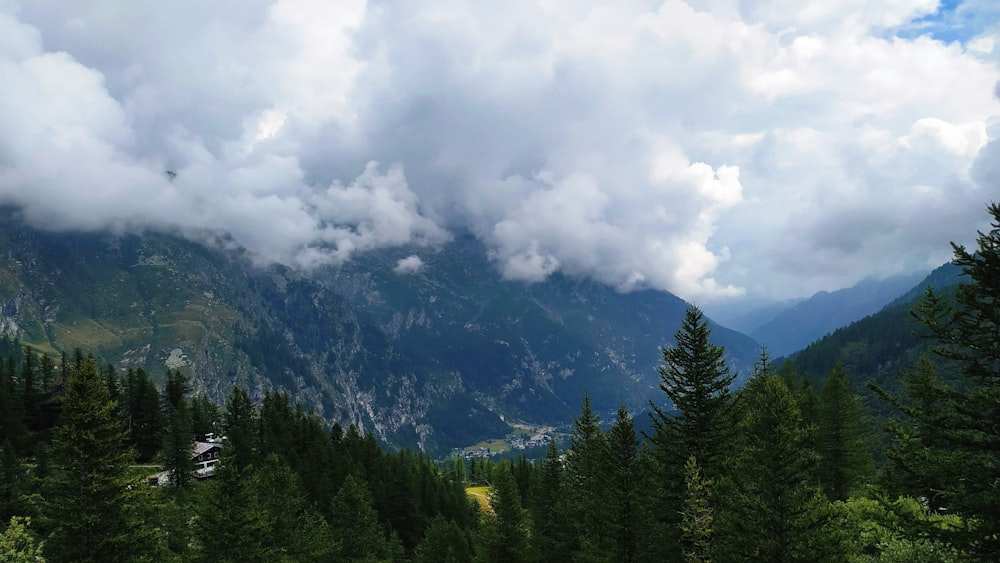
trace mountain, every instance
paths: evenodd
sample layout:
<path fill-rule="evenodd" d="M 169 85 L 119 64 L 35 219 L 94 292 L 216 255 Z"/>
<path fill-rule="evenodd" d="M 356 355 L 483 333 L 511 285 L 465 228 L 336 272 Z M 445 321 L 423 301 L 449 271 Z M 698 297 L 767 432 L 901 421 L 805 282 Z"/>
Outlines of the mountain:
<path fill-rule="evenodd" d="M 834 330 L 878 311 L 920 281 L 927 273 L 920 273 L 893 277 L 883 280 L 866 279 L 851 287 L 831 292 L 822 291 L 779 312 L 775 312 L 770 318 L 755 327 L 749 327 L 741 323 L 729 325 L 743 330 L 757 341 L 766 346 L 773 357 L 781 357 L 802 349 L 809 344 Z M 761 309 L 762 317 L 767 318 L 763 314 L 774 309 Z"/>
<path fill-rule="evenodd" d="M 898 392 L 902 372 L 911 368 L 918 357 L 927 351 L 929 342 L 918 335 L 919 326 L 912 321 L 910 311 L 922 297 L 929 286 L 945 296 L 952 295 L 962 277 L 961 268 L 949 263 L 934 270 L 920 282 L 877 312 L 837 330 L 811 344 L 791 357 L 798 372 L 808 378 L 817 389 L 837 363 L 841 364 L 852 379 L 856 391 L 860 393 L 871 413 L 885 413 L 886 405 L 871 393 L 864 391 L 864 384 L 871 380 L 891 392 Z"/>
<path fill-rule="evenodd" d="M 256 267 L 239 251 L 211 248 L 165 234 L 58 234 L 24 228 L 9 213 L 0 223 L 0 332 L 54 354 L 80 347 L 119 367 L 140 365 L 157 378 L 169 367 L 190 375 L 196 389 L 221 402 L 233 385 L 246 386 L 256 398 L 268 389 L 283 389 L 328 420 L 356 424 L 391 445 L 420 447 L 433 453 L 506 433 L 505 419 L 558 425 L 572 421 L 586 392 L 599 412 L 609 412 L 622 402 L 639 409 L 649 399 L 662 400 L 658 379 L 659 348 L 670 342 L 688 304 L 670 293 L 651 291 L 619 293 L 603 285 L 557 275 L 545 282 L 531 285 L 502 280 L 482 244 L 466 235 L 439 249 L 405 248 L 368 252 L 341 268 L 317 271 L 307 276 L 283 267 Z M 736 369 L 752 366 L 758 345 L 747 336 L 715 325 L 713 339 L 726 347 Z M 399 273 L 398 262 L 417 253 L 423 265 L 411 273 Z"/>

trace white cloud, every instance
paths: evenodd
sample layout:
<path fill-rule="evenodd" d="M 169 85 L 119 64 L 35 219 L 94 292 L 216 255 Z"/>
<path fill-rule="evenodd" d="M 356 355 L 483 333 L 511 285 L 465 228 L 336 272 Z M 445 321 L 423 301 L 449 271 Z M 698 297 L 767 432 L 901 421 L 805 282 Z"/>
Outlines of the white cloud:
<path fill-rule="evenodd" d="M 400 259 L 394 269 L 395 273 L 403 275 L 419 272 L 423 268 L 424 264 L 421 258 L 417 255 L 410 255 L 410 256 Z"/>
<path fill-rule="evenodd" d="M 969 239 L 1000 179 L 989 158 L 998 145 L 996 22 L 964 43 L 892 36 L 935 10 L 938 2 L 840 0 L 820 3 L 736 0 L 594 1 L 398 3 L 377 1 L 261 0 L 247 3 L 138 2 L 116 7 L 66 1 L 0 6 L 0 203 L 17 205 L 35 225 L 66 229 L 151 228 L 211 239 L 226 235 L 261 259 L 307 268 L 349 260 L 353 254 L 387 246 L 444 243 L 451 227 L 469 229 L 487 243 L 504 277 L 535 282 L 559 271 L 620 287 L 660 287 L 703 302 L 740 296 L 791 297 L 929 265 L 947 258 L 947 241 Z"/>

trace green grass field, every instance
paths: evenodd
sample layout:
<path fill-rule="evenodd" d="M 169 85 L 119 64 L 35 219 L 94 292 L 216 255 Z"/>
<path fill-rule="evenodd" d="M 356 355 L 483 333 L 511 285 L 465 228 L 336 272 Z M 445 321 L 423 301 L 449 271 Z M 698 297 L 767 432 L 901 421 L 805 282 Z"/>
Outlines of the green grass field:
<path fill-rule="evenodd" d="M 488 512 L 490 509 L 487 496 L 491 487 L 485 486 L 478 486 L 476 487 L 466 487 L 466 493 L 476 499 L 479 504 L 481 509 Z"/>

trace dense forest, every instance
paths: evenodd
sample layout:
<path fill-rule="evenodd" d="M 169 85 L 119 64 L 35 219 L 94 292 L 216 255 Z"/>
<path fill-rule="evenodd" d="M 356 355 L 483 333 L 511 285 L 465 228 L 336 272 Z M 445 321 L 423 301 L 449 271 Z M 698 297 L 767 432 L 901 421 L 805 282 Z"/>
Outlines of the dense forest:
<path fill-rule="evenodd" d="M 651 431 L 641 432 L 624 406 L 606 426 L 584 396 L 568 444 L 551 443 L 543 459 L 494 463 L 488 460 L 438 462 L 413 451 L 383 452 L 373 436 L 326 424 L 281 393 L 266 393 L 256 404 L 244 389 L 234 388 L 224 406 L 193 394 L 183 373 L 168 370 L 159 386 L 143 369 L 120 371 L 80 352 L 54 359 L 8 339 L 0 340 L 0 513 L 0 560 L 7 561 L 786 561 L 992 561 L 1000 551 L 1000 229 L 1000 205 L 989 205 L 992 229 L 979 235 L 976 251 L 955 246 L 955 263 L 966 273 L 955 294 L 943 296 L 930 289 L 912 313 L 929 346 L 891 389 L 873 382 L 869 389 L 854 388 L 847 367 L 837 365 L 818 384 L 798 373 L 792 361 L 774 367 L 764 349 L 745 386 L 736 391 L 723 348 L 712 342 L 709 322 L 696 307 L 689 308 L 673 345 L 664 349 L 660 372 L 662 401 L 650 405 Z M 194 479 L 191 443 L 214 432 L 225 436 L 219 468 L 211 479 Z M 874 423 L 862 407 L 861 393 L 878 396 L 893 414 L 886 425 Z M 165 486 L 152 486 L 147 477 L 162 467 L 168 477 Z M 481 505 L 466 488 L 483 485 L 488 499 Z"/>

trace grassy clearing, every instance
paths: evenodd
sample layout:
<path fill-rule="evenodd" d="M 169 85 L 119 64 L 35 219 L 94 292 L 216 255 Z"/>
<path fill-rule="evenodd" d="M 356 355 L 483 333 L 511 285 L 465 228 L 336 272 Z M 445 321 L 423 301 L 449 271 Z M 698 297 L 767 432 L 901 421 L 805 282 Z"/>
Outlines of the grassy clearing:
<path fill-rule="evenodd" d="M 482 441 L 465 448 L 465 451 L 476 451 L 483 447 L 485 447 L 492 452 L 506 452 L 510 447 L 504 439 L 494 439 L 496 440 Z"/>
<path fill-rule="evenodd" d="M 491 488 L 487 486 L 478 486 L 476 487 L 470 487 L 466 488 L 466 493 L 476 499 L 480 506 L 481 510 L 488 511 L 490 510 L 489 504 L 487 496 Z"/>

